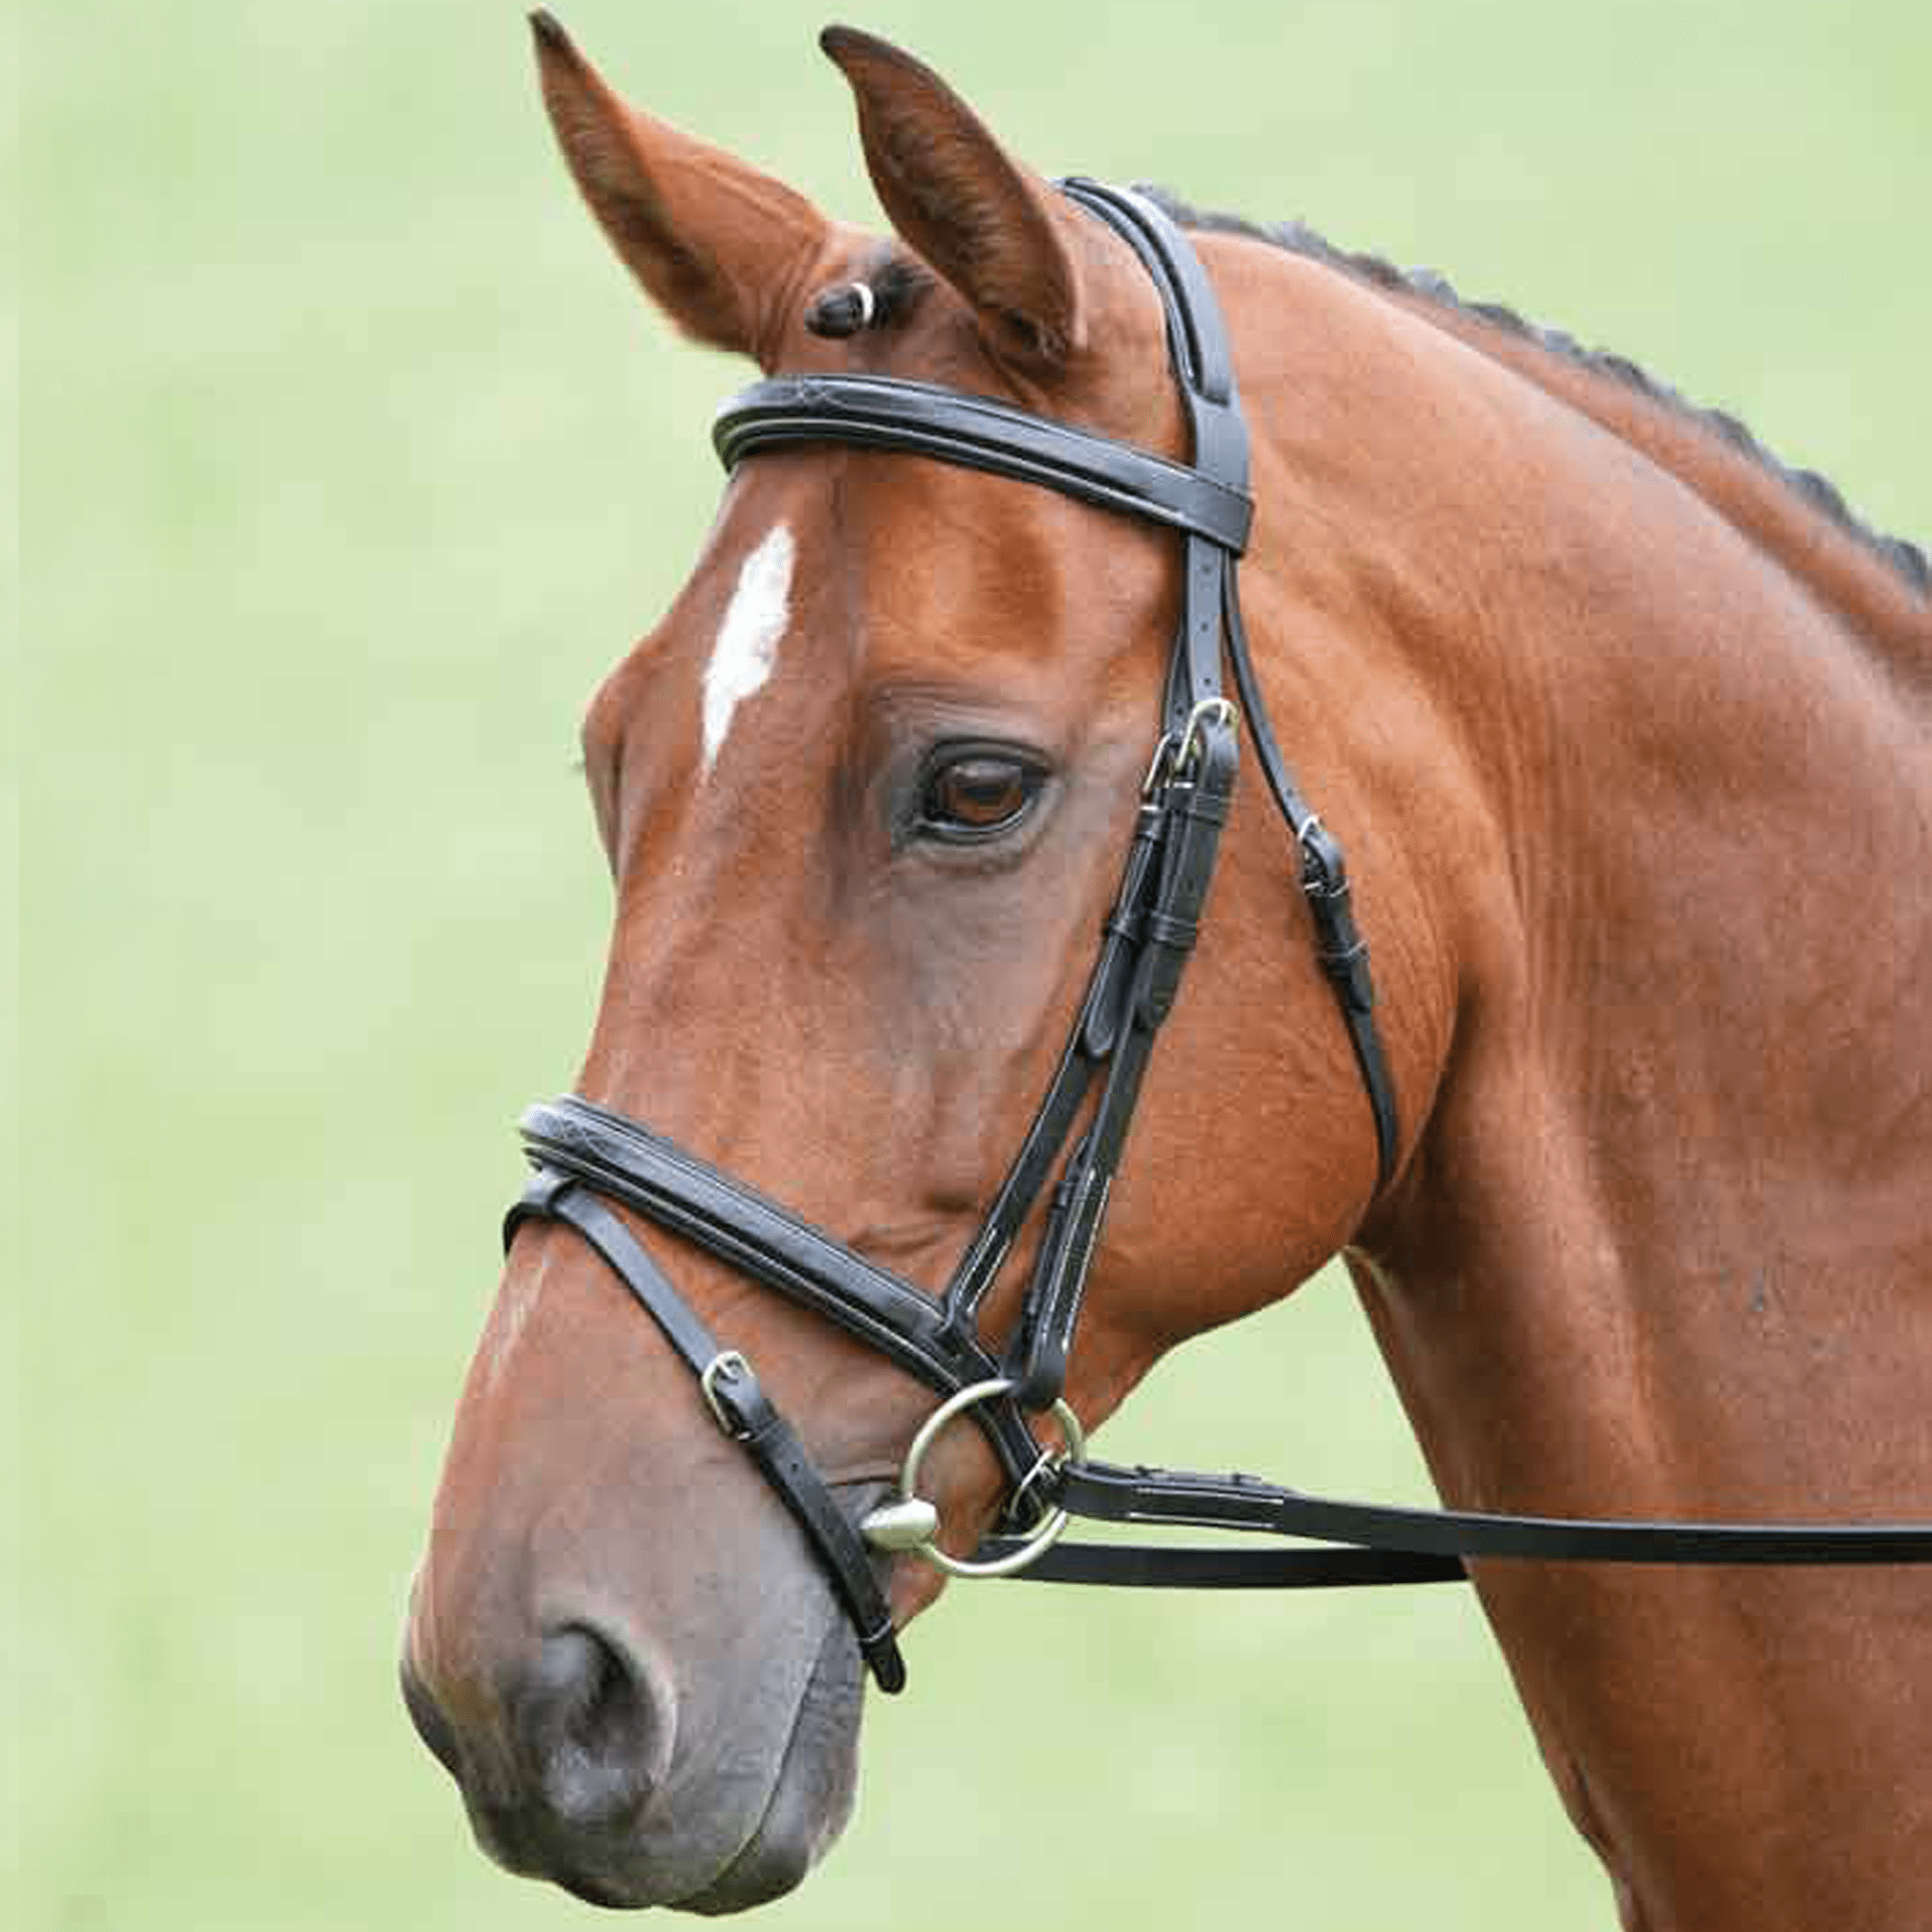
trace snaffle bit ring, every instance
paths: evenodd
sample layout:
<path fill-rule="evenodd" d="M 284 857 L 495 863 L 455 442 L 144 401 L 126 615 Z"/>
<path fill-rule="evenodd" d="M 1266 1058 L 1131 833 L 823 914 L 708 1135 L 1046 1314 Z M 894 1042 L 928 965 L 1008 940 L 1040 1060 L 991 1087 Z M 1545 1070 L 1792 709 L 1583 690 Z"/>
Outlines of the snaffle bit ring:
<path fill-rule="evenodd" d="M 936 1543 L 940 1519 L 936 1507 L 918 1494 L 919 1471 L 929 1449 L 949 1422 L 976 1404 L 1010 1393 L 1016 1384 L 1003 1376 L 970 1385 L 952 1395 L 928 1416 L 912 1440 L 901 1470 L 897 1499 L 871 1511 L 860 1524 L 861 1534 L 876 1548 L 913 1555 L 954 1576 L 991 1577 L 1014 1574 L 1031 1564 L 1058 1541 L 1070 1521 L 1067 1509 L 1056 1507 L 1041 1518 L 1017 1548 L 995 1559 L 977 1561 L 952 1557 Z M 1075 1416 L 1064 1400 L 1056 1400 L 1051 1412 L 1064 1438 L 1064 1448 L 1054 1463 L 1082 1459 L 1086 1437 Z"/>

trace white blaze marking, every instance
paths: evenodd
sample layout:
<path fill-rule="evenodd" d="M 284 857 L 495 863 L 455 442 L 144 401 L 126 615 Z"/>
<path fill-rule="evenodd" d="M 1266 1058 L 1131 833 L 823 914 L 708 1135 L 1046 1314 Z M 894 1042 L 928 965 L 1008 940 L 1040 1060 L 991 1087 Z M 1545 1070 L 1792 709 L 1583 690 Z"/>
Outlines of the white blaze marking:
<path fill-rule="evenodd" d="M 788 525 L 782 523 L 774 526 L 744 560 L 703 680 L 703 775 L 708 776 L 727 734 L 737 707 L 766 684 L 790 617 L 789 594 L 794 559 L 794 543 Z"/>

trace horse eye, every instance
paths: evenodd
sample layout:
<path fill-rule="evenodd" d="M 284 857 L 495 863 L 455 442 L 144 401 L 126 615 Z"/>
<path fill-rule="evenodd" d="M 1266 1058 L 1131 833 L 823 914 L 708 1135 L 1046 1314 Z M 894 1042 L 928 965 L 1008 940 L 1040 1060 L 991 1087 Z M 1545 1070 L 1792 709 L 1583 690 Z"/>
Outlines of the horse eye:
<path fill-rule="evenodd" d="M 1023 817 L 1040 791 L 1044 775 L 1038 766 L 1013 757 L 985 752 L 974 752 L 951 758 L 928 774 L 921 803 L 922 828 L 943 838 L 963 839 L 988 838 L 1009 829 Z"/>

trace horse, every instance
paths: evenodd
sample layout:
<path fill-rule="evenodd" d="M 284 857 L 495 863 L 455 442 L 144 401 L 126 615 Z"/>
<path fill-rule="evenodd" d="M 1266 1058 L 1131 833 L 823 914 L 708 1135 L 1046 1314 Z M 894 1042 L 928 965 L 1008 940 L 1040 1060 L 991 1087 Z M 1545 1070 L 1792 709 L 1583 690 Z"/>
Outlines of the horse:
<path fill-rule="evenodd" d="M 1253 695 L 1347 854 L 1383 1085 L 1378 1091 L 1293 858 L 1266 795 L 1233 791 L 1205 929 L 1123 1150 L 1063 1366 L 1033 1407 L 1068 1448 L 1180 1341 L 1273 1304 L 1341 1253 L 1442 1498 L 1459 1509 L 1709 1519 L 1923 1516 L 1932 1479 L 1932 581 L 1920 550 L 1862 525 L 1832 490 L 1621 363 L 1293 229 L 1269 231 L 1171 206 L 1224 313 L 1253 447 L 1240 608 L 1253 640 Z M 781 442 L 737 465 L 690 581 L 590 704 L 583 767 L 616 891 L 608 969 L 571 1119 L 586 1132 L 640 1116 L 866 1268 L 936 1283 L 970 1245 L 1082 1006 L 1139 800 L 1193 540 L 1095 499 L 855 438 Z M 492 1857 L 603 1905 L 742 1910 L 798 1885 L 850 1813 L 866 1662 L 886 1684 L 891 1636 L 859 1627 L 853 1604 L 876 1589 L 896 1630 L 935 1601 L 945 1572 L 873 1541 L 864 1577 L 838 1568 L 853 1519 L 873 1524 L 933 1400 L 908 1364 L 764 1285 L 689 1224 L 615 1206 L 564 1227 L 552 1185 L 517 1215 L 501 1285 L 463 1389 L 404 1634 L 404 1697 Z M 1625 1927 L 1722 1932 L 1922 1927 L 1932 1901 L 1932 1590 L 1924 1568 L 1661 1567 L 1473 1558 L 1467 1567 L 1566 1809 L 1607 1869 Z M 787 377 L 808 409 L 815 383 L 928 384 L 1183 466 L 1196 454 L 1160 286 L 1118 225 L 1040 179 L 937 75 L 879 39 L 827 28 L 891 237 L 831 223 L 791 188 L 624 103 L 547 14 L 533 16 L 542 94 L 570 173 L 624 264 L 681 330 Z M 1012 1485 L 997 1429 L 922 1436 L 923 1553 L 958 1563 L 1002 1520 Z M 977 1359 L 1020 1325 L 1050 1212 L 1027 1215 L 958 1345 Z M 1159 743 L 1174 776 L 1237 708 L 1217 698 Z M 755 1468 L 750 1370 L 794 1431 Z"/>

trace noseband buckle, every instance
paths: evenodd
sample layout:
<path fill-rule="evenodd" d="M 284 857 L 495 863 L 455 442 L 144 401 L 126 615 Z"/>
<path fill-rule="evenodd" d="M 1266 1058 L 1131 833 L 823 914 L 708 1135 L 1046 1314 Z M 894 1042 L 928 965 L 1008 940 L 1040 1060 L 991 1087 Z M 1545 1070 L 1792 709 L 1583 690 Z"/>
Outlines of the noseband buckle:
<path fill-rule="evenodd" d="M 721 1394 L 717 1386 L 721 1378 L 728 1381 L 740 1378 L 752 1379 L 752 1372 L 745 1357 L 737 1349 L 725 1349 L 715 1355 L 700 1373 L 699 1383 L 703 1398 L 725 1437 L 737 1441 L 747 1441 L 753 1432 L 741 1417 L 727 1406 L 728 1398 Z"/>

